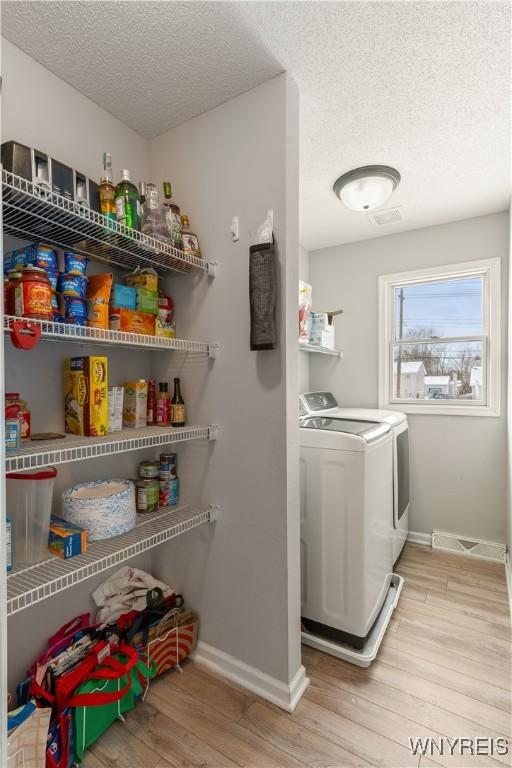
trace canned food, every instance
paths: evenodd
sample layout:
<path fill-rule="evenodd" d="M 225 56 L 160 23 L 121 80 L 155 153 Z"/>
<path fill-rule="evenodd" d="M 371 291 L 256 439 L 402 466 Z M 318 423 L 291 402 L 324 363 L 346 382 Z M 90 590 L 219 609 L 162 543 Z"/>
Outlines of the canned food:
<path fill-rule="evenodd" d="M 159 483 L 157 480 L 149 479 L 141 479 L 136 484 L 136 504 L 137 512 L 142 513 L 153 512 L 158 508 L 159 502 Z"/>
<path fill-rule="evenodd" d="M 139 473 L 141 478 L 150 479 L 158 479 L 159 475 L 159 463 L 156 461 L 144 461 L 139 464 Z"/>
<path fill-rule="evenodd" d="M 179 480 L 177 477 L 171 479 L 168 481 L 169 493 L 169 506 L 177 506 L 179 499 Z"/>
<path fill-rule="evenodd" d="M 177 478 L 177 454 L 173 453 L 165 453 L 160 455 L 160 477 L 167 478 Z"/>
<path fill-rule="evenodd" d="M 6 452 L 14 451 L 20 448 L 21 442 L 21 437 L 20 420 L 17 418 L 7 418 L 5 421 L 5 448 Z"/>
<path fill-rule="evenodd" d="M 169 481 L 164 479 L 165 480 L 160 480 L 159 485 L 159 504 L 160 508 L 164 508 L 169 506 Z"/>

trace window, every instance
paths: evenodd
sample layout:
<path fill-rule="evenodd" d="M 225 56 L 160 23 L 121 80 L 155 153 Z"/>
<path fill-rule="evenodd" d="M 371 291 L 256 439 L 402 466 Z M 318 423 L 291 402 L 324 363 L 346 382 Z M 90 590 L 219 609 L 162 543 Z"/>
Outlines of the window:
<path fill-rule="evenodd" d="M 500 258 L 379 277 L 379 407 L 390 407 L 410 413 L 476 415 L 499 416 L 499 335 L 500 301 Z"/>

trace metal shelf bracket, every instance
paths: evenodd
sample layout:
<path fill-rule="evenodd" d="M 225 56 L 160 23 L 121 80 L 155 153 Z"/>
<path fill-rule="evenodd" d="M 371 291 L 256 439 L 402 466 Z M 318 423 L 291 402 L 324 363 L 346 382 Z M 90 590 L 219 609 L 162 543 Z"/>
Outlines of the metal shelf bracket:
<path fill-rule="evenodd" d="M 218 505 L 209 505 L 208 509 L 207 510 L 209 514 L 209 523 L 212 524 L 217 522 L 219 516 L 220 510 L 220 506 Z"/>
<path fill-rule="evenodd" d="M 210 424 L 208 427 L 208 438 L 211 442 L 212 441 L 217 439 L 220 428 L 221 427 L 217 424 Z"/>
<path fill-rule="evenodd" d="M 217 355 L 217 352 L 220 347 L 221 346 L 217 343 L 215 342 L 208 345 L 208 354 L 210 359 L 216 359 Z"/>
<path fill-rule="evenodd" d="M 216 278 L 219 266 L 219 262 L 215 260 L 216 261 L 208 262 L 207 264 L 207 268 L 208 276 L 212 278 Z"/>

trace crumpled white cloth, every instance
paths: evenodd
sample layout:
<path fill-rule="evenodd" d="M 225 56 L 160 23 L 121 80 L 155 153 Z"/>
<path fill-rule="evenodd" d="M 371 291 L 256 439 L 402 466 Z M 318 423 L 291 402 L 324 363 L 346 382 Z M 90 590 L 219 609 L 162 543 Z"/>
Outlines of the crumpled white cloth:
<path fill-rule="evenodd" d="M 147 608 L 146 597 L 148 591 L 158 586 L 162 591 L 164 597 L 176 594 L 175 590 L 167 584 L 157 580 L 151 575 L 139 569 L 127 566 L 122 568 L 106 580 L 93 592 L 92 597 L 99 609 L 96 615 L 96 623 L 110 623 L 115 621 L 123 614 L 133 610 L 143 610 Z"/>

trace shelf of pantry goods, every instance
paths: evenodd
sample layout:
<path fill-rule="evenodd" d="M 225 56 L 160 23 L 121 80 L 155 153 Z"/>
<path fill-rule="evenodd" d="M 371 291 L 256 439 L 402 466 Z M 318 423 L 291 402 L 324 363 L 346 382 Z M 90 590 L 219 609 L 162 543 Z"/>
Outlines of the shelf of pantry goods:
<path fill-rule="evenodd" d="M 74 585 L 199 526 L 216 521 L 218 510 L 215 506 L 204 509 L 191 508 L 187 505 L 180 505 L 176 507 L 163 509 L 156 512 L 138 516 L 137 526 L 125 534 L 109 539 L 90 543 L 86 554 L 66 559 L 54 557 L 35 565 L 22 567 L 7 575 L 7 616 L 16 613 Z"/>
<path fill-rule="evenodd" d="M 153 267 L 159 275 L 189 272 L 194 268 L 208 272 L 211 276 L 215 275 L 216 264 L 187 254 L 169 244 L 107 219 L 100 214 L 18 176 L 2 169 L 3 230 L 6 234 L 25 240 L 41 240 L 55 246 L 87 255 L 91 259 L 125 270 L 132 270 L 138 267 Z"/>
<path fill-rule="evenodd" d="M 106 346 L 120 346 L 154 350 L 170 351 L 174 350 L 187 352 L 207 354 L 211 357 L 215 356 L 217 345 L 200 342 L 168 338 L 82 326 L 32 319 L 28 319 L 7 315 L 4 318 L 4 334 L 11 334 L 11 322 L 20 320 L 41 328 L 41 339 L 48 341 L 59 341 Z"/>
<path fill-rule="evenodd" d="M 217 424 L 207 426 L 163 427 L 156 426 L 144 427 L 136 429 L 130 428 L 101 437 L 87 437 L 71 435 L 61 438 L 39 441 L 24 442 L 21 448 L 6 454 L 5 464 L 7 472 L 11 472 L 90 459 L 152 447 L 199 439 L 215 439 L 218 429 Z"/>
<path fill-rule="evenodd" d="M 299 349 L 306 352 L 312 353 L 316 353 L 333 356 L 340 358 L 344 357 L 343 356 L 343 352 L 339 350 L 329 348 L 318 345 L 306 343 L 299 342 Z"/>

